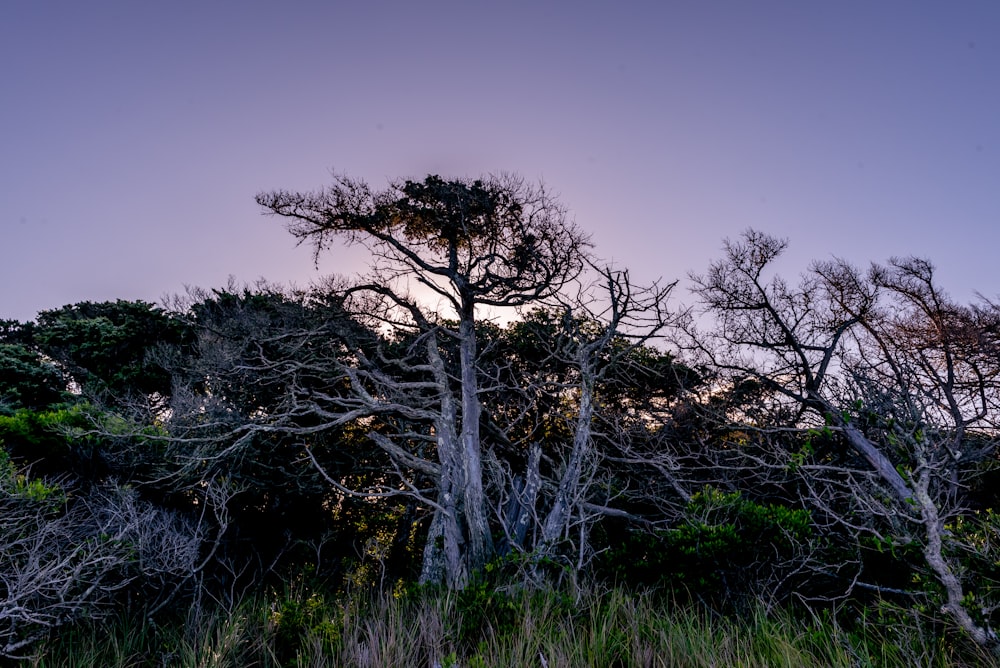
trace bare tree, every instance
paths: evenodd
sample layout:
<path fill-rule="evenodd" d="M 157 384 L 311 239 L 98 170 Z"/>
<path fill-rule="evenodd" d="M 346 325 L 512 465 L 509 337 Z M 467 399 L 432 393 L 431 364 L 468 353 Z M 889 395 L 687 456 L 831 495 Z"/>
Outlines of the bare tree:
<path fill-rule="evenodd" d="M 916 259 L 893 260 L 886 266 L 876 265 L 866 274 L 839 260 L 814 264 L 796 286 L 767 274 L 787 243 L 751 230 L 739 242 L 726 242 L 724 258 L 712 264 L 705 274 L 692 276 L 695 290 L 713 327 L 700 332 L 691 319 L 681 338 L 685 347 L 722 372 L 730 388 L 750 380 L 763 390 L 753 412 L 727 416 L 734 423 L 770 431 L 819 429 L 838 435 L 858 457 L 834 462 L 799 461 L 813 505 L 853 530 L 888 536 L 896 544 L 910 542 L 914 528 L 919 528 L 924 562 L 944 591 L 943 610 L 979 644 L 997 648 L 996 636 L 984 621 L 971 614 L 965 598 L 968 586 L 954 557 L 946 524 L 963 512 L 968 477 L 973 466 L 995 450 L 1000 363 L 996 351 L 997 310 L 956 305 L 939 290 L 930 263 Z"/>
<path fill-rule="evenodd" d="M 619 506 L 608 463 L 621 460 L 632 436 L 626 423 L 643 422 L 645 411 L 666 384 L 655 378 L 656 387 L 635 388 L 641 377 L 669 373 L 671 357 L 651 347 L 673 316 L 666 304 L 674 284 L 636 287 L 626 271 L 594 268 L 593 279 L 542 308 L 531 310 L 502 334 L 503 346 L 489 383 L 491 409 L 505 447 L 492 450 L 488 459 L 491 500 L 504 537 L 500 552 L 522 552 L 525 557 L 508 563 L 525 567 L 520 574 L 533 586 L 551 575 L 576 577 L 588 565 L 593 554 L 589 534 L 595 523 L 610 516 L 631 520 L 637 519 Z M 542 568 L 558 562 L 558 569 Z M 637 396 L 641 405 L 632 404 Z"/>

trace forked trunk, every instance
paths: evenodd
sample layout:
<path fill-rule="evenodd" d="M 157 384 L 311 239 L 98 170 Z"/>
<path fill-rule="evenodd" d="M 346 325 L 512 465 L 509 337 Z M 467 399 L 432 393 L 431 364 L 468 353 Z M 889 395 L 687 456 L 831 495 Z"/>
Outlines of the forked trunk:
<path fill-rule="evenodd" d="M 593 416 L 593 374 L 589 364 L 581 364 L 580 404 L 574 435 L 572 450 L 559 484 L 555 498 L 543 525 L 539 553 L 547 554 L 568 528 L 572 507 L 579 490 L 584 463 L 590 451 L 591 437 L 591 427 Z"/>

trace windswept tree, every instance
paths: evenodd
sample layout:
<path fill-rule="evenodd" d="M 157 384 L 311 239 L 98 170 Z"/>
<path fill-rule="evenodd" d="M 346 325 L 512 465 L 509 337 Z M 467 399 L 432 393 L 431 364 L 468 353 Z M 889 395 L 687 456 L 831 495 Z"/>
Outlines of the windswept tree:
<path fill-rule="evenodd" d="M 270 289 L 202 293 L 177 308 L 197 336 L 187 368 L 175 378 L 170 411 L 163 423 L 162 480 L 184 481 L 190 487 L 219 475 L 261 494 L 252 506 L 272 505 L 285 496 L 315 495 L 315 478 L 297 468 L 301 453 L 340 498 L 381 499 L 380 509 L 397 508 L 406 539 L 423 538 L 421 580 L 460 587 L 498 551 L 533 554 L 528 564 L 563 559 L 578 572 L 592 553 L 586 535 L 595 522 L 609 515 L 632 521 L 617 505 L 623 486 L 610 480 L 608 461 L 621 468 L 633 465 L 636 454 L 627 452 L 633 433 L 647 429 L 647 407 L 676 389 L 671 359 L 648 347 L 672 318 L 666 304 L 673 285 L 638 288 L 624 271 L 599 270 L 588 257 L 589 243 L 544 190 L 509 176 L 469 182 L 429 178 L 373 191 L 366 184 L 339 177 L 331 188 L 314 194 L 270 193 L 258 196 L 268 212 L 285 218 L 291 231 L 320 253 L 337 240 L 366 247 L 372 255 L 372 275 L 352 282 L 336 280 L 299 292 Z M 501 329 L 484 317 L 487 308 L 547 313 Z M 424 515 L 419 535 L 410 528 Z M 651 392 L 632 391 L 633 380 Z"/>
<path fill-rule="evenodd" d="M 267 211 L 284 218 L 292 235 L 312 245 L 317 256 L 335 242 L 363 245 L 372 255 L 372 275 L 347 291 L 345 304 L 369 325 L 409 342 L 391 362 L 382 351 L 355 351 L 354 368 L 341 367 L 353 392 L 350 399 L 337 400 L 343 411 L 334 421 L 366 414 L 381 417 L 380 426 L 368 435 L 399 467 L 420 472 L 434 481 L 435 492 L 429 495 L 401 476 L 402 491 L 416 495 L 435 509 L 424 551 L 423 579 L 459 586 L 492 555 L 493 550 L 483 478 L 482 404 L 477 325 L 483 309 L 518 307 L 548 299 L 582 271 L 590 243 L 568 218 L 565 210 L 543 187 L 531 185 L 514 176 L 505 175 L 470 181 L 429 176 L 422 181 L 394 182 L 381 192 L 360 181 L 337 175 L 332 186 L 314 193 L 279 191 L 260 194 L 257 200 Z M 428 312 L 415 297 L 422 293 L 445 304 L 446 313 Z M 329 416 L 329 409 L 319 397 L 302 396 L 300 401 Z M 448 354 L 457 348 L 458 360 L 453 366 Z"/>
<path fill-rule="evenodd" d="M 785 241 L 750 230 L 738 241 L 725 243 L 725 256 L 691 279 L 711 328 L 700 331 L 690 322 L 682 342 L 720 373 L 719 390 L 752 386 L 751 400 L 725 419 L 780 442 L 802 444 L 786 437 L 797 430 L 811 442 L 826 440 L 832 447 L 788 451 L 771 465 L 800 473 L 808 503 L 845 529 L 879 544 L 912 549 L 921 555 L 921 566 L 937 583 L 942 610 L 978 643 L 997 650 L 997 638 L 989 626 L 989 606 L 974 610 L 968 605 L 977 583 L 963 578 L 961 556 L 969 546 L 955 522 L 969 509 L 968 489 L 976 467 L 996 453 L 1000 423 L 1000 357 L 997 346 L 1000 313 L 990 304 L 968 306 L 955 303 L 938 287 L 931 263 L 915 258 L 895 259 L 864 272 L 841 260 L 815 263 L 795 285 L 771 273 L 773 264 L 786 248 Z M 995 540 L 996 526 L 983 526 L 980 547 Z"/>

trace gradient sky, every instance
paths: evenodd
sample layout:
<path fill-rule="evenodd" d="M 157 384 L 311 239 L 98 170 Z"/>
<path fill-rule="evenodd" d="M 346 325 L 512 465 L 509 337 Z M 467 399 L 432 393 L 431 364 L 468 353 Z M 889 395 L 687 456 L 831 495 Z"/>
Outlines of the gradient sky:
<path fill-rule="evenodd" d="M 507 170 L 545 181 L 592 236 L 598 253 L 644 280 L 681 278 L 718 256 L 722 239 L 751 226 L 792 240 L 785 268 L 793 275 L 811 260 L 840 256 L 859 263 L 913 254 L 932 258 L 942 282 L 958 298 L 1000 292 L 1000 1 L 923 1 L 861 0 L 567 2 L 360 2 L 186 2 L 2 0 L 0 18 L 0 318 L 32 319 L 37 311 L 83 300 L 140 299 L 155 301 L 188 285 L 214 287 L 234 277 L 306 284 L 320 273 L 352 273 L 365 267 L 354 250 L 330 253 L 315 271 L 310 253 L 253 203 L 256 192 L 277 188 L 310 190 L 325 184 L 332 169 L 381 185 L 395 177 L 468 176 Z"/>

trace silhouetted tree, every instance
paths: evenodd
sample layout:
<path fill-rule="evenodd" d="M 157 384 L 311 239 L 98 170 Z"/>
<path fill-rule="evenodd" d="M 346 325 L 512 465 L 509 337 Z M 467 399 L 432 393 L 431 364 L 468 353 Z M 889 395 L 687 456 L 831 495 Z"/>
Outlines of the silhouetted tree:
<path fill-rule="evenodd" d="M 962 514 L 967 502 L 964 492 L 976 464 L 996 452 L 1000 410 L 1000 357 L 997 353 L 998 310 L 990 305 L 964 306 L 951 301 L 937 285 L 931 264 L 918 258 L 894 259 L 887 265 L 873 265 L 867 275 L 842 260 L 815 263 L 796 285 L 767 274 L 787 243 L 751 230 L 738 242 L 726 242 L 724 258 L 711 264 L 706 274 L 693 275 L 694 290 L 715 328 L 700 331 L 691 320 L 682 344 L 724 374 L 719 379 L 734 385 L 751 381 L 762 390 L 751 410 L 725 416 L 731 423 L 772 435 L 794 431 L 838 438 L 853 456 L 817 457 L 812 449 L 789 451 L 775 464 L 799 470 L 809 503 L 850 531 L 864 534 L 883 544 L 918 546 L 924 565 L 941 587 L 942 609 L 978 643 L 996 649 L 998 640 L 985 619 L 970 608 L 966 594 L 974 579 L 964 579 L 957 555 L 963 539 L 946 525 Z"/>
<path fill-rule="evenodd" d="M 317 256 L 336 239 L 365 246 L 372 255 L 373 273 L 369 280 L 348 290 L 349 305 L 374 328 L 390 326 L 414 342 L 408 357 L 385 365 L 385 359 L 362 358 L 349 380 L 356 404 L 344 410 L 399 415 L 426 423 L 424 433 L 373 431 L 368 435 L 400 465 L 433 477 L 437 493 L 430 495 L 408 488 L 435 509 L 424 554 L 423 579 L 459 586 L 492 555 L 493 547 L 483 488 L 480 379 L 477 324 L 481 308 L 519 307 L 553 296 L 582 269 L 588 242 L 566 217 L 565 211 L 545 190 L 508 175 L 466 182 L 430 176 L 421 182 L 398 182 L 379 192 L 362 182 L 338 176 L 331 187 L 315 193 L 272 192 L 258 195 L 258 202 L 267 210 L 286 219 L 292 234 L 313 245 Z M 410 292 L 418 287 L 443 301 L 454 324 L 421 307 Z M 448 346 L 442 340 L 457 342 L 458 369 L 453 376 L 444 355 Z M 422 375 L 421 380 L 403 379 L 392 373 L 406 366 Z M 434 455 L 427 452 L 428 438 L 433 443 Z"/>

